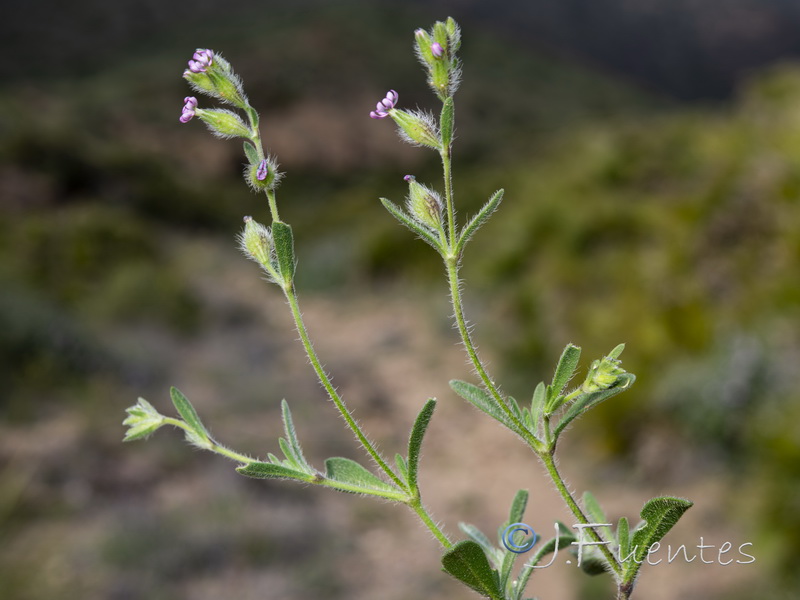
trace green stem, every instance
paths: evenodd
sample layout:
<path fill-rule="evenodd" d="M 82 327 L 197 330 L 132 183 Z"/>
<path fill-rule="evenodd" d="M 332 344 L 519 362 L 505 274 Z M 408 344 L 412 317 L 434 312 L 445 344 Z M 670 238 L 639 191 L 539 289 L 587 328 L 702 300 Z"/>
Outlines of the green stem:
<path fill-rule="evenodd" d="M 541 444 L 526 428 L 506 404 L 496 385 L 486 371 L 478 355 L 474 345 L 464 316 L 462 300 L 458 277 L 458 266 L 457 257 L 450 256 L 445 259 L 448 276 L 453 312 L 462 341 L 475 370 L 498 405 L 506 414 L 532 448 L 538 453 L 541 449 Z"/>
<path fill-rule="evenodd" d="M 449 539 L 434 521 L 425 509 L 418 496 L 416 499 L 409 503 L 409 505 L 417 514 L 423 522 L 442 545 L 446 549 L 451 548 L 453 544 Z"/>
<path fill-rule="evenodd" d="M 551 478 L 568 507 L 580 524 L 586 525 L 591 523 L 573 497 L 558 470 L 554 460 L 553 448 L 549 451 L 538 455 L 544 464 Z M 621 566 L 608 547 L 607 539 L 605 541 L 593 527 L 587 527 L 585 530 L 593 541 L 598 543 L 598 547 L 618 577 L 622 575 L 622 570 Z"/>
<path fill-rule="evenodd" d="M 207 443 L 203 448 L 231 459 L 244 465 L 249 465 L 257 460 L 241 454 L 227 448 L 217 443 L 214 439 L 208 438 Z M 174 426 L 190 433 L 197 433 L 183 421 L 169 417 L 163 417 L 163 423 Z"/>
<path fill-rule="evenodd" d="M 388 465 L 371 442 L 365 435 L 355 420 L 337 392 L 320 362 L 313 347 L 304 323 L 293 285 L 290 281 L 287 285 L 283 286 L 284 292 L 289 304 L 301 342 L 320 382 L 334 403 L 350 429 L 375 462 L 386 474 L 392 481 L 402 489 L 408 488 Z"/>
<path fill-rule="evenodd" d="M 451 162 L 452 152 L 451 146 L 440 151 L 443 168 L 448 226 L 449 240 L 448 246 L 451 251 L 456 243 L 456 229 L 454 203 L 453 194 Z"/>
<path fill-rule="evenodd" d="M 272 220 L 273 222 L 280 221 L 276 200 L 275 192 L 274 189 L 267 189 L 266 194 L 268 199 Z"/>

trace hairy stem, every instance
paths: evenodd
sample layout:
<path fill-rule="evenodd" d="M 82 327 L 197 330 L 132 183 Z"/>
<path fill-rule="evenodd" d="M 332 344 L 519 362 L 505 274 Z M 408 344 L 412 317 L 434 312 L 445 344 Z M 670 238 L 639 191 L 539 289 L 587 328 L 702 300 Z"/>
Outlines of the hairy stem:
<path fill-rule="evenodd" d="M 433 520 L 422 504 L 420 499 L 418 497 L 408 504 L 416 513 L 422 521 L 445 549 L 451 548 L 453 544 L 440 528 Z"/>
<path fill-rule="evenodd" d="M 552 451 L 539 454 L 539 456 L 546 468 L 551 478 L 568 507 L 580 524 L 586 525 L 592 522 L 586 516 L 570 492 L 564 480 L 558 471 Z M 584 529 L 592 540 L 598 543 L 598 547 L 617 576 L 621 576 L 622 572 L 621 566 L 608 547 L 608 541 L 603 539 L 595 529 L 596 528 L 588 527 Z"/>
<path fill-rule="evenodd" d="M 406 489 L 406 486 L 392 470 L 359 426 L 337 392 L 324 369 L 313 347 L 306 329 L 293 284 L 289 283 L 283 287 L 285 295 L 289 304 L 301 342 L 312 366 L 317 375 L 320 382 L 337 408 L 351 430 L 364 448 L 368 452 L 375 462 L 393 482 L 402 489 Z"/>
<path fill-rule="evenodd" d="M 486 371 L 474 345 L 464 316 L 462 299 L 458 276 L 458 266 L 457 257 L 448 257 L 445 259 L 450 289 L 451 301 L 455 320 L 464 346 L 476 372 L 501 409 L 505 412 L 507 417 L 516 425 L 520 433 L 524 435 L 526 442 L 537 452 L 540 444 L 520 421 L 507 405 L 494 382 Z"/>
<path fill-rule="evenodd" d="M 203 449 L 219 454 L 244 465 L 248 465 L 256 461 L 252 458 L 241 454 L 227 448 L 219 444 L 214 440 L 209 438 L 207 447 L 204 443 Z M 163 417 L 163 423 L 182 429 L 189 433 L 194 433 L 193 429 L 187 425 L 184 421 L 169 417 Z"/>
<path fill-rule="evenodd" d="M 442 163 L 445 189 L 446 204 L 448 227 L 449 246 L 452 250 L 456 243 L 456 231 L 455 214 L 453 193 L 451 161 L 452 153 L 451 146 L 440 151 Z"/>
<path fill-rule="evenodd" d="M 284 286 L 284 292 L 289 303 L 302 344 L 319 380 L 351 430 L 364 448 L 377 464 L 396 485 L 405 490 L 407 486 L 391 469 L 372 443 L 363 432 L 335 389 L 320 362 L 312 345 L 306 329 L 293 284 Z M 440 542 L 446 548 L 450 548 L 452 543 L 433 520 L 422 504 L 417 489 L 415 495 L 405 502 L 419 517 L 423 523 Z"/>

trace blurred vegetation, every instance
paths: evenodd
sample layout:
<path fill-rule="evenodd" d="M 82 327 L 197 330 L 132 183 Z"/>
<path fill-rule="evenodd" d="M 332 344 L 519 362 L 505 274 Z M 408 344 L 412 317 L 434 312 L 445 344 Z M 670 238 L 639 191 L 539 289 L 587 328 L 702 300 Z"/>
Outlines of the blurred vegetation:
<path fill-rule="evenodd" d="M 589 357 L 626 342 L 625 366 L 639 376 L 635 389 L 599 413 L 596 434 L 610 456 L 636 464 L 636 449 L 663 429 L 697 449 L 694 477 L 724 466 L 732 485 L 746 478 L 751 488 L 731 504 L 748 517 L 785 590 L 800 585 L 791 561 L 800 530 L 795 491 L 800 484 L 800 393 L 795 370 L 800 350 L 800 71 L 788 65 L 757 76 L 728 106 L 678 106 L 630 88 L 603 75 L 471 30 L 463 51 L 467 76 L 458 102 L 457 186 L 462 215 L 476 209 L 498 186 L 507 189 L 503 207 L 467 250 L 465 273 L 469 310 L 483 344 L 502 356 L 515 396 L 529 394 L 568 340 L 581 345 Z M 188 346 L 210 317 L 207 298 L 185 267 L 192 242 L 231 240 L 243 214 L 253 213 L 253 198 L 239 182 L 239 145 L 211 140 L 197 123 L 178 127 L 182 61 L 200 39 L 222 49 L 244 78 L 253 103 L 261 108 L 267 144 L 281 158 L 282 144 L 300 144 L 283 163 L 289 175 L 281 192 L 284 218 L 295 225 L 301 264 L 299 285 L 306 291 L 329 292 L 350 288 L 381 294 L 397 285 L 445 292 L 432 254 L 384 214 L 376 197 L 402 198 L 406 171 L 429 183 L 437 168 L 434 156 L 364 139 L 388 123 L 362 126 L 371 98 L 395 86 L 404 105 L 432 106 L 410 53 L 382 50 L 409 47 L 408 33 L 419 24 L 419 13 L 397 6 L 395 13 L 343 4 L 304 14 L 275 9 L 237 27 L 223 20 L 218 27 L 182 32 L 109 69 L 48 82 L 14 84 L 0 99 L 0 110 L 14 118 L 0 120 L 0 374 L 3 380 L 0 416 L 25 423 L 89 393 L 98 397 L 84 409 L 121 420 L 123 404 L 100 402 L 157 367 L 158 357 L 132 356 L 122 339 L 132 330 L 151 329 Z M 169 563 L 166 572 L 215 562 L 213 544 L 199 545 L 187 564 L 172 565 L 174 546 L 166 545 L 147 561 Z M 53 590 L 24 590 L 28 576 L 11 577 L 19 561 L 0 564 L 6 597 L 44 598 Z M 281 130 L 282 122 L 300 123 L 323 97 L 332 105 L 312 131 Z M 0 469 L 1 504 L 15 505 L 20 471 Z M 111 565 L 127 565 L 137 550 L 110 539 L 104 550 Z M 8 513 L 4 523 L 43 517 L 35 511 Z M 268 540 L 253 551 L 261 562 L 274 554 Z M 342 134 L 342 147 L 328 142 Z"/>

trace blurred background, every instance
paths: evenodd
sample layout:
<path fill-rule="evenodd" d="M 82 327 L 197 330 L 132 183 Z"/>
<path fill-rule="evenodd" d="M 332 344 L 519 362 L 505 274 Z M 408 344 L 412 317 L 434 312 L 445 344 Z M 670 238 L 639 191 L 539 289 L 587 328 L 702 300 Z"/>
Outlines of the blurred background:
<path fill-rule="evenodd" d="M 168 386 L 181 387 L 220 441 L 254 456 L 277 450 L 280 398 L 288 398 L 307 454 L 316 466 L 335 454 L 364 460 L 314 381 L 281 296 L 235 248 L 243 214 L 267 221 L 267 205 L 243 185 L 241 143 L 212 139 L 200 122 L 178 123 L 187 87 L 180 74 L 197 46 L 221 51 L 233 64 L 262 118 L 262 135 L 288 175 L 278 193 L 282 217 L 295 226 L 300 296 L 318 351 L 355 414 L 387 453 L 401 451 L 414 416 L 429 395 L 441 400 L 425 445 L 422 486 L 431 510 L 454 538 L 461 520 L 495 531 L 518 487 L 532 491 L 526 522 L 548 533 L 555 518 L 573 523 L 525 446 L 450 393 L 447 380 L 472 378 L 451 325 L 442 270 L 435 254 L 385 214 L 377 197 L 403 201 L 406 173 L 435 186 L 439 176 L 435 153 L 402 145 L 391 123 L 366 116 L 388 88 L 399 91 L 401 107 L 437 108 L 411 51 L 414 29 L 453 16 L 463 27 L 464 82 L 457 98 L 456 194 L 462 217 L 477 209 L 499 186 L 507 190 L 502 208 L 467 248 L 463 273 L 468 311 L 480 348 L 509 393 L 524 401 L 550 372 L 566 342 L 580 344 L 587 362 L 625 341 L 624 366 L 639 377 L 635 386 L 574 426 L 563 447 L 562 468 L 576 492 L 591 488 L 613 518 L 635 518 L 647 497 L 664 493 L 690 497 L 696 503 L 665 541 L 677 545 L 752 543 L 753 564 L 663 564 L 643 569 L 638 595 L 652 599 L 792 599 L 799 584 L 795 549 L 800 540 L 800 391 L 796 372 L 800 343 L 800 4 L 789 0 L 548 0 L 212 2 L 47 0 L 7 5 L 0 26 L 0 449 L 0 598 L 19 600 L 66 598 L 150 599 L 473 598 L 438 569 L 438 546 L 403 508 L 284 482 L 247 481 L 223 458 L 196 452 L 166 429 L 147 442 L 122 445 L 124 410 L 142 396 L 169 413 Z M 610 598 L 610 580 L 579 575 L 562 559 L 534 577 L 528 593 L 544 600 Z"/>

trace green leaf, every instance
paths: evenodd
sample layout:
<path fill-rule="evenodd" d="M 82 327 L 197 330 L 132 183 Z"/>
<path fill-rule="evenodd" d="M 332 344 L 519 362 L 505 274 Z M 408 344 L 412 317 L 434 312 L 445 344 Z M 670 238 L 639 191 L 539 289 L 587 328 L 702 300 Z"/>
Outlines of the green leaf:
<path fill-rule="evenodd" d="M 527 490 L 518 490 L 512 502 L 508 519 L 498 530 L 498 538 L 501 544 L 503 543 L 503 534 L 508 526 L 512 524 L 521 522 L 523 517 L 529 496 Z M 506 548 L 502 558 L 500 569 L 500 585 L 501 589 L 506 589 L 509 577 L 514 563 L 520 554 L 512 552 Z"/>
<path fill-rule="evenodd" d="M 440 241 L 433 235 L 431 231 L 424 227 L 389 200 L 385 198 L 379 198 L 384 207 L 401 223 L 414 232 L 418 234 L 421 239 L 429 244 L 443 254 L 443 250 Z"/>
<path fill-rule="evenodd" d="M 245 141 L 243 147 L 244 145 L 244 151 L 250 165 L 257 165 L 261 162 L 256 148 L 250 141 Z"/>
<path fill-rule="evenodd" d="M 543 414 L 546 400 L 546 388 L 544 383 L 540 382 L 536 387 L 533 395 L 531 407 L 531 416 L 533 423 L 533 430 L 535 434 L 536 432 Z"/>
<path fill-rule="evenodd" d="M 487 536 L 476 527 L 470 524 L 459 522 L 459 528 L 473 540 L 480 545 L 491 562 L 495 567 L 499 567 L 503 560 L 503 551 L 493 545 Z"/>
<path fill-rule="evenodd" d="M 630 545 L 631 558 L 626 561 L 627 566 L 624 578 L 626 582 L 633 581 L 648 551 L 653 544 L 661 540 L 678 521 L 683 514 L 694 504 L 690 501 L 685 499 L 665 496 L 654 498 L 645 503 L 640 515 L 645 522 L 632 533 Z"/>
<path fill-rule="evenodd" d="M 402 479 L 408 482 L 408 469 L 407 462 L 401 454 L 397 453 L 395 456 L 395 462 Z"/>
<path fill-rule="evenodd" d="M 583 495 L 583 503 L 586 511 L 592 522 L 597 523 L 607 523 L 607 518 L 599 503 L 592 493 L 586 490 Z M 597 528 L 601 533 L 605 541 L 609 541 L 613 539 L 611 528 L 607 526 Z"/>
<path fill-rule="evenodd" d="M 313 483 L 317 481 L 318 477 L 314 475 L 298 471 L 285 466 L 271 463 L 258 462 L 254 462 L 236 469 L 238 473 L 252 478 L 265 479 L 290 479 Z"/>
<path fill-rule="evenodd" d="M 522 412 L 516 400 L 513 397 L 509 396 L 507 398 L 507 405 L 511 411 L 519 421 L 523 421 L 523 417 Z"/>
<path fill-rule="evenodd" d="M 289 407 L 288 402 L 284 399 L 281 404 L 282 410 L 282 418 L 287 440 L 291 449 L 293 457 L 300 467 L 309 472 L 313 473 L 314 469 L 309 464 L 303 454 L 301 446 L 298 439 Z"/>
<path fill-rule="evenodd" d="M 442 143 L 442 147 L 446 149 L 451 145 L 453 137 L 454 113 L 454 102 L 452 97 L 448 97 L 444 102 L 441 114 L 440 124 Z"/>
<path fill-rule="evenodd" d="M 509 514 L 508 524 L 511 524 L 521 522 L 526 508 L 529 497 L 527 490 L 518 490 L 512 502 Z"/>
<path fill-rule="evenodd" d="M 625 346 L 625 343 L 619 343 L 606 357 L 613 360 L 619 359 L 618 358 L 624 350 Z"/>
<path fill-rule="evenodd" d="M 170 393 L 171 399 L 177 411 L 183 420 L 196 434 L 201 441 L 208 443 L 211 439 L 210 435 L 203 424 L 194 408 L 185 396 L 175 387 L 170 387 Z"/>
<path fill-rule="evenodd" d="M 595 392 L 587 393 L 580 396 L 571 405 L 560 421 L 554 432 L 554 436 L 558 437 L 561 433 L 569 424 L 573 420 L 601 402 L 629 388 L 635 381 L 635 376 L 630 373 L 625 373 L 620 375 L 616 383 L 609 388 Z"/>
<path fill-rule="evenodd" d="M 385 482 L 361 465 L 353 460 L 341 457 L 336 457 L 325 460 L 326 469 L 325 476 L 333 482 L 343 484 L 347 487 L 336 487 L 342 491 L 357 493 L 369 493 L 370 490 L 395 493 L 399 491 L 397 487 Z M 359 489 L 347 489 L 351 487 Z"/>
<path fill-rule="evenodd" d="M 504 600 L 504 596 L 499 587 L 497 571 L 492 569 L 484 552 L 479 544 L 471 540 L 463 540 L 450 548 L 442 557 L 442 564 L 446 572 L 480 594 L 493 600 Z"/>
<path fill-rule="evenodd" d="M 418 415 L 412 428 L 409 439 L 408 448 L 408 484 L 413 491 L 417 488 L 417 481 L 418 465 L 420 457 L 420 450 L 424 436 L 433 414 L 436 404 L 436 399 L 429 399 L 425 404 Z"/>
<path fill-rule="evenodd" d="M 494 193 L 489 200 L 470 221 L 463 229 L 459 237 L 457 247 L 459 251 L 463 248 L 466 243 L 474 234 L 491 216 L 496 210 L 500 204 L 503 198 L 504 190 L 500 189 Z"/>
<path fill-rule="evenodd" d="M 619 550 L 618 550 L 620 559 L 629 555 L 630 551 L 630 543 L 629 524 L 626 517 L 620 517 L 617 528 L 617 539 Z"/>
<path fill-rule="evenodd" d="M 495 400 L 488 392 L 477 386 L 460 380 L 451 380 L 449 383 L 454 392 L 469 402 L 474 406 L 508 427 L 514 431 L 517 431 L 516 427 L 511 423 L 506 415 L 497 404 Z"/>
<path fill-rule="evenodd" d="M 561 394 L 568 383 L 574 375 L 576 369 L 580 358 L 581 352 L 580 348 L 570 343 L 565 348 L 560 358 L 553 377 L 552 385 L 554 390 L 557 394 Z"/>
<path fill-rule="evenodd" d="M 284 438 L 279 438 L 279 445 L 285 457 L 285 465 L 296 470 L 304 472 L 306 469 L 296 458 L 290 445 Z"/>
<path fill-rule="evenodd" d="M 278 221 L 274 221 L 271 227 L 271 231 L 274 245 L 275 254 L 277 258 L 277 269 L 282 278 L 284 285 L 290 285 L 293 280 L 296 264 L 294 252 L 293 234 L 291 228 L 288 224 Z"/>

